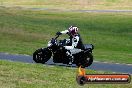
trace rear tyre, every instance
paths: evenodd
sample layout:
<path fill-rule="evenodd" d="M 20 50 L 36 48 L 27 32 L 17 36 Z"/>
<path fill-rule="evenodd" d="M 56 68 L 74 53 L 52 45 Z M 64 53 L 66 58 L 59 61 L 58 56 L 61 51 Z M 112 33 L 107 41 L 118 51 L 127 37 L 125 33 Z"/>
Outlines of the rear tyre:
<path fill-rule="evenodd" d="M 79 60 L 76 64 L 78 67 L 81 66 L 84 68 L 90 66 L 93 62 L 93 57 L 92 53 L 90 53 L 82 55 L 79 59 L 78 57 Z"/>
<path fill-rule="evenodd" d="M 90 66 L 93 62 L 93 56 L 90 52 L 86 57 L 84 61 L 84 64 L 82 64 L 86 67 Z"/>
<path fill-rule="evenodd" d="M 46 62 L 50 59 L 52 54 L 50 50 L 46 48 L 42 49 L 43 48 L 36 50 L 33 54 L 33 60 L 37 63 L 43 63 L 44 64 Z"/>

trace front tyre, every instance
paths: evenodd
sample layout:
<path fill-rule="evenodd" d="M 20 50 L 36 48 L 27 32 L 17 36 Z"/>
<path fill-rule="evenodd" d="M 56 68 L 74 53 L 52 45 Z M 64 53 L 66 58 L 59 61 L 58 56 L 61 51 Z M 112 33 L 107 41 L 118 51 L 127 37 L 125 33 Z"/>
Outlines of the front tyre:
<path fill-rule="evenodd" d="M 44 64 L 46 62 L 50 59 L 52 54 L 50 50 L 46 48 L 42 49 L 43 48 L 36 50 L 33 54 L 33 60 L 37 63 L 43 63 Z"/>

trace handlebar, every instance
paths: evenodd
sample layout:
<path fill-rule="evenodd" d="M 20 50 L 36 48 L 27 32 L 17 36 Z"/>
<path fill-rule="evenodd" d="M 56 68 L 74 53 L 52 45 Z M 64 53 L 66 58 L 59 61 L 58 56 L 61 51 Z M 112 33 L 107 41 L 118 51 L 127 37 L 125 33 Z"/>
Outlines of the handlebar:
<path fill-rule="evenodd" d="M 58 35 L 56 35 L 55 40 L 60 36 Z"/>

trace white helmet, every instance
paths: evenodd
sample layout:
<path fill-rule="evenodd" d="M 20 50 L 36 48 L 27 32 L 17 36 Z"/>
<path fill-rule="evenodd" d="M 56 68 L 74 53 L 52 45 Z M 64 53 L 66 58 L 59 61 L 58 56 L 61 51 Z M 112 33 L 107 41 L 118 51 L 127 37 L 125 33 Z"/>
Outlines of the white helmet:
<path fill-rule="evenodd" d="M 78 27 L 74 26 L 70 26 L 68 30 L 71 35 L 74 35 L 78 33 Z"/>

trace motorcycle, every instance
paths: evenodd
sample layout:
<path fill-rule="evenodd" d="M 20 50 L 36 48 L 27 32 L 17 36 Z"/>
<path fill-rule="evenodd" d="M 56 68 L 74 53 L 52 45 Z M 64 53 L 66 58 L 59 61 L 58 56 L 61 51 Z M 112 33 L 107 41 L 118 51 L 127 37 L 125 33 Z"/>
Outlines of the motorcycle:
<path fill-rule="evenodd" d="M 33 54 L 33 59 L 36 63 L 40 63 L 44 64 L 46 62 L 50 59 L 53 59 L 54 64 L 55 63 L 59 63 L 68 64 L 71 62 L 71 64 L 76 64 L 76 66 L 81 66 L 85 68 L 86 67 L 90 66 L 93 62 L 93 58 L 92 51 L 94 48 L 95 47 L 91 44 L 84 44 L 84 49 L 75 49 L 71 51 L 70 51 L 64 48 L 66 47 L 63 47 L 67 45 L 67 41 L 66 39 L 62 40 L 58 40 L 56 39 L 60 36 L 58 34 L 56 37 L 51 39 L 48 43 L 48 46 L 45 48 L 41 48 L 36 50 Z M 67 52 L 72 53 L 72 57 L 67 54 Z M 52 58 L 51 57 L 52 55 Z"/>

